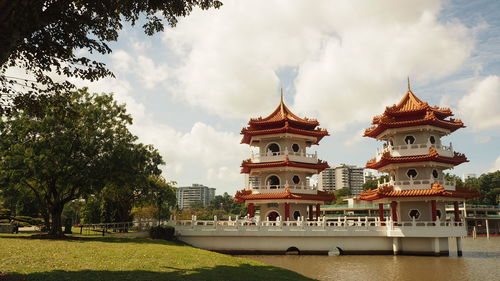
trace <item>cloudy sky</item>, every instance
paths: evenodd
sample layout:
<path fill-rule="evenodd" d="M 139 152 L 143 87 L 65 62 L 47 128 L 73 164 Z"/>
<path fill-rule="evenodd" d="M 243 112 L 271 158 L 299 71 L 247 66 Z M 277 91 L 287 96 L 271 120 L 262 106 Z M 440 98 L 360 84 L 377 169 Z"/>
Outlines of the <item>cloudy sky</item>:
<path fill-rule="evenodd" d="M 145 36 L 140 28 L 125 27 L 118 42 L 112 44 L 113 54 L 102 58 L 115 73 L 117 79 L 107 79 L 88 85 L 93 91 L 114 92 L 117 99 L 126 104 L 135 121 L 131 129 L 139 136 L 142 142 L 155 144 L 165 159 L 164 175 L 181 186 L 200 183 L 217 188 L 217 193 L 233 193 L 245 185 L 238 169 L 242 160 L 249 157 L 250 148 L 240 144 L 240 131 L 250 118 L 269 114 L 278 104 L 280 87 L 284 89 L 286 103 L 299 115 L 317 119 L 332 134 L 312 149 L 331 164 L 345 163 L 363 166 L 379 145 L 375 140 L 361 137 L 363 129 L 369 127 L 373 116 L 382 113 L 385 106 L 397 103 L 406 90 L 406 77 L 410 75 L 413 93 L 432 104 L 451 107 L 457 118 L 461 118 L 467 126 L 445 139 L 445 144 L 452 142 L 455 149 L 466 154 L 471 161 L 452 170 L 454 174 L 474 173 L 479 174 L 500 168 L 500 32 L 500 1 L 441 1 L 433 0 L 411 1 L 303 1 L 281 0 L 241 1 L 225 0 L 220 10 L 195 11 L 187 18 L 181 19 L 177 27 L 151 37 Z"/>

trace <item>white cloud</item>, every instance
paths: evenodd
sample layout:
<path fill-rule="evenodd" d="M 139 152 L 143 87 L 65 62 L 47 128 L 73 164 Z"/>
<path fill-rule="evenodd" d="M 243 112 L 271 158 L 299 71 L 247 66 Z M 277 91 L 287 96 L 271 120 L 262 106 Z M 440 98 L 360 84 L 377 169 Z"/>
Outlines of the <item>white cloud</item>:
<path fill-rule="evenodd" d="M 477 136 L 476 138 L 475 136 L 475 141 L 480 144 L 484 144 L 490 142 L 492 138 L 491 136 Z"/>
<path fill-rule="evenodd" d="M 495 161 L 490 171 L 493 172 L 500 170 L 500 155 Z"/>
<path fill-rule="evenodd" d="M 500 127 L 500 77 L 491 75 L 485 78 L 476 84 L 469 94 L 468 94 L 461 99 L 458 106 L 460 113 L 466 124 L 477 130 L 491 129 Z"/>
<path fill-rule="evenodd" d="M 355 2 L 347 1 L 315 1 L 313 6 L 307 1 L 226 1 L 220 10 L 196 11 L 180 22 L 176 28 L 165 33 L 164 41 L 174 53 L 183 58 L 183 63 L 175 68 L 172 74 L 176 84 L 175 93 L 178 98 L 223 117 L 247 117 L 267 113 L 276 105 L 279 82 L 276 72 L 285 67 L 297 67 L 295 108 L 304 114 L 317 117 L 330 128 L 339 129 L 354 121 L 366 121 L 386 105 L 394 102 L 403 94 L 405 77 L 410 74 L 416 81 L 427 81 L 448 75 L 457 69 L 469 55 L 473 44 L 469 30 L 457 22 L 442 24 L 437 19 L 440 9 L 440 2 L 434 0 L 411 2 L 411 10 L 405 1 L 377 1 Z"/>
<path fill-rule="evenodd" d="M 112 53 L 111 58 L 112 61 L 111 68 L 121 73 L 124 73 L 136 75 L 147 90 L 155 87 L 162 82 L 166 81 L 169 75 L 169 70 L 166 64 L 157 64 L 150 58 L 144 55 L 139 55 L 133 56 L 123 50 L 117 50 Z"/>
<path fill-rule="evenodd" d="M 363 140 L 363 137 L 365 129 L 360 129 L 362 130 L 359 130 L 354 134 L 348 138 L 344 141 L 344 145 L 348 147 L 351 147 L 359 143 Z"/>

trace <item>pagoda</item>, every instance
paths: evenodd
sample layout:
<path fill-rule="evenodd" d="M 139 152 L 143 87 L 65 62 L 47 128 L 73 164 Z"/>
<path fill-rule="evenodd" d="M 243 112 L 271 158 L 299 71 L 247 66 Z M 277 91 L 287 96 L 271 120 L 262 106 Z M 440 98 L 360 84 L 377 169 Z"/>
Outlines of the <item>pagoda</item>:
<path fill-rule="evenodd" d="M 307 149 L 313 145 L 318 145 L 322 138 L 329 135 L 328 131 L 320 128 L 318 120 L 297 117 L 283 102 L 282 92 L 279 105 L 269 116 L 250 120 L 247 127 L 243 128 L 241 132 L 243 136 L 241 143 L 258 148 L 258 153 L 253 153 L 251 158 L 243 161 L 241 165 L 241 173 L 246 174 L 246 188 L 236 193 L 235 200 L 248 206 L 249 216 L 254 218 L 256 209 L 259 209 L 259 220 L 298 220 L 306 217 L 310 220 L 314 219 L 313 207 L 315 206 L 316 220 L 320 215 L 320 205 L 335 199 L 333 194 L 319 190 L 315 187 L 310 185 L 309 181 L 310 177 L 329 167 L 327 162 L 319 160 L 316 153 L 308 153 Z"/>
<path fill-rule="evenodd" d="M 380 210 L 380 220 L 384 222 L 383 203 L 390 204 L 391 208 L 391 221 L 396 225 L 402 225 L 406 221 L 424 221 L 428 222 L 445 221 L 445 205 L 452 202 L 454 206 L 454 221 L 460 222 L 459 202 L 480 196 L 476 190 L 463 187 L 457 187 L 455 183 L 447 180 L 443 171 L 468 161 L 465 155 L 454 151 L 451 143 L 447 146 L 443 144 L 441 138 L 461 128 L 465 127 L 461 120 L 452 118 L 453 114 L 449 108 L 443 108 L 432 106 L 421 100 L 412 92 L 408 80 L 408 90 L 398 104 L 386 108 L 383 114 L 373 118 L 373 126 L 365 130 L 364 136 L 374 138 L 384 142 L 383 147 L 377 151 L 377 156 L 367 162 L 366 168 L 374 169 L 389 175 L 389 180 L 379 184 L 377 189 L 361 192 L 359 199 L 369 201 L 378 202 Z"/>

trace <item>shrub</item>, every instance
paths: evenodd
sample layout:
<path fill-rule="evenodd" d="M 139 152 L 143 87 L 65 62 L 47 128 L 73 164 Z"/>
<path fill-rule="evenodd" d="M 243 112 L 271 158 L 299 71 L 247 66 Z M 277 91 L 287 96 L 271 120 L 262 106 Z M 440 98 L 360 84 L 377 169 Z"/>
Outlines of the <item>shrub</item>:
<path fill-rule="evenodd" d="M 34 218 L 26 216 L 17 216 L 13 218 L 14 221 L 18 223 L 19 226 L 36 226 L 41 225 L 44 223 L 43 219 L 39 218 Z"/>
<path fill-rule="evenodd" d="M 160 239 L 172 241 L 175 239 L 174 233 L 175 235 L 175 228 L 171 226 L 155 226 L 157 227 L 152 227 L 149 231 L 150 238 L 155 239 Z"/>

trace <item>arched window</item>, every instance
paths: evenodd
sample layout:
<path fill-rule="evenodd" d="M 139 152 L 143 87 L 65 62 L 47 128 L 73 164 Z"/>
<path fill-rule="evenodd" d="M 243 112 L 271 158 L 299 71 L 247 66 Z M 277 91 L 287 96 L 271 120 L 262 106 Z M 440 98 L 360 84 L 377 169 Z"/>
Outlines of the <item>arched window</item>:
<path fill-rule="evenodd" d="M 439 175 L 438 171 L 434 169 L 432 172 L 432 174 L 433 178 L 437 179 Z"/>
<path fill-rule="evenodd" d="M 293 153 L 294 152 L 299 152 L 300 148 L 301 147 L 297 144 L 295 142 L 292 146 Z"/>
<path fill-rule="evenodd" d="M 409 169 L 407 172 L 407 173 L 408 178 L 412 178 L 414 179 L 416 178 L 418 174 L 416 170 L 414 169 Z"/>
<path fill-rule="evenodd" d="M 272 152 L 273 154 L 281 152 L 280 151 L 280 146 L 276 143 L 271 143 L 267 146 L 267 150 Z"/>
<path fill-rule="evenodd" d="M 415 142 L 415 137 L 410 135 L 409 135 L 404 138 L 406 139 L 404 139 L 406 144 L 414 144 Z"/>
<path fill-rule="evenodd" d="M 412 219 L 414 218 L 417 219 L 420 217 L 420 213 L 418 209 L 413 209 L 411 210 L 410 210 L 408 214 L 411 220 Z"/>
<path fill-rule="evenodd" d="M 436 142 L 436 140 L 434 136 L 430 136 L 429 138 L 429 142 L 432 144 L 435 144 Z"/>
<path fill-rule="evenodd" d="M 269 221 L 276 221 L 279 216 L 280 216 L 278 212 L 274 211 L 270 211 L 272 212 L 268 213 L 267 217 L 269 218 Z"/>
<path fill-rule="evenodd" d="M 266 181 L 266 185 L 270 186 L 271 189 L 275 189 L 279 187 L 280 183 L 280 180 L 278 176 L 274 175 L 270 176 L 269 176 Z"/>
<path fill-rule="evenodd" d="M 300 177 L 298 175 L 294 175 L 292 179 L 293 183 L 295 184 L 299 184 L 300 182 Z"/>
<path fill-rule="evenodd" d="M 298 220 L 301 216 L 300 211 L 294 211 L 293 216 L 294 220 Z"/>

